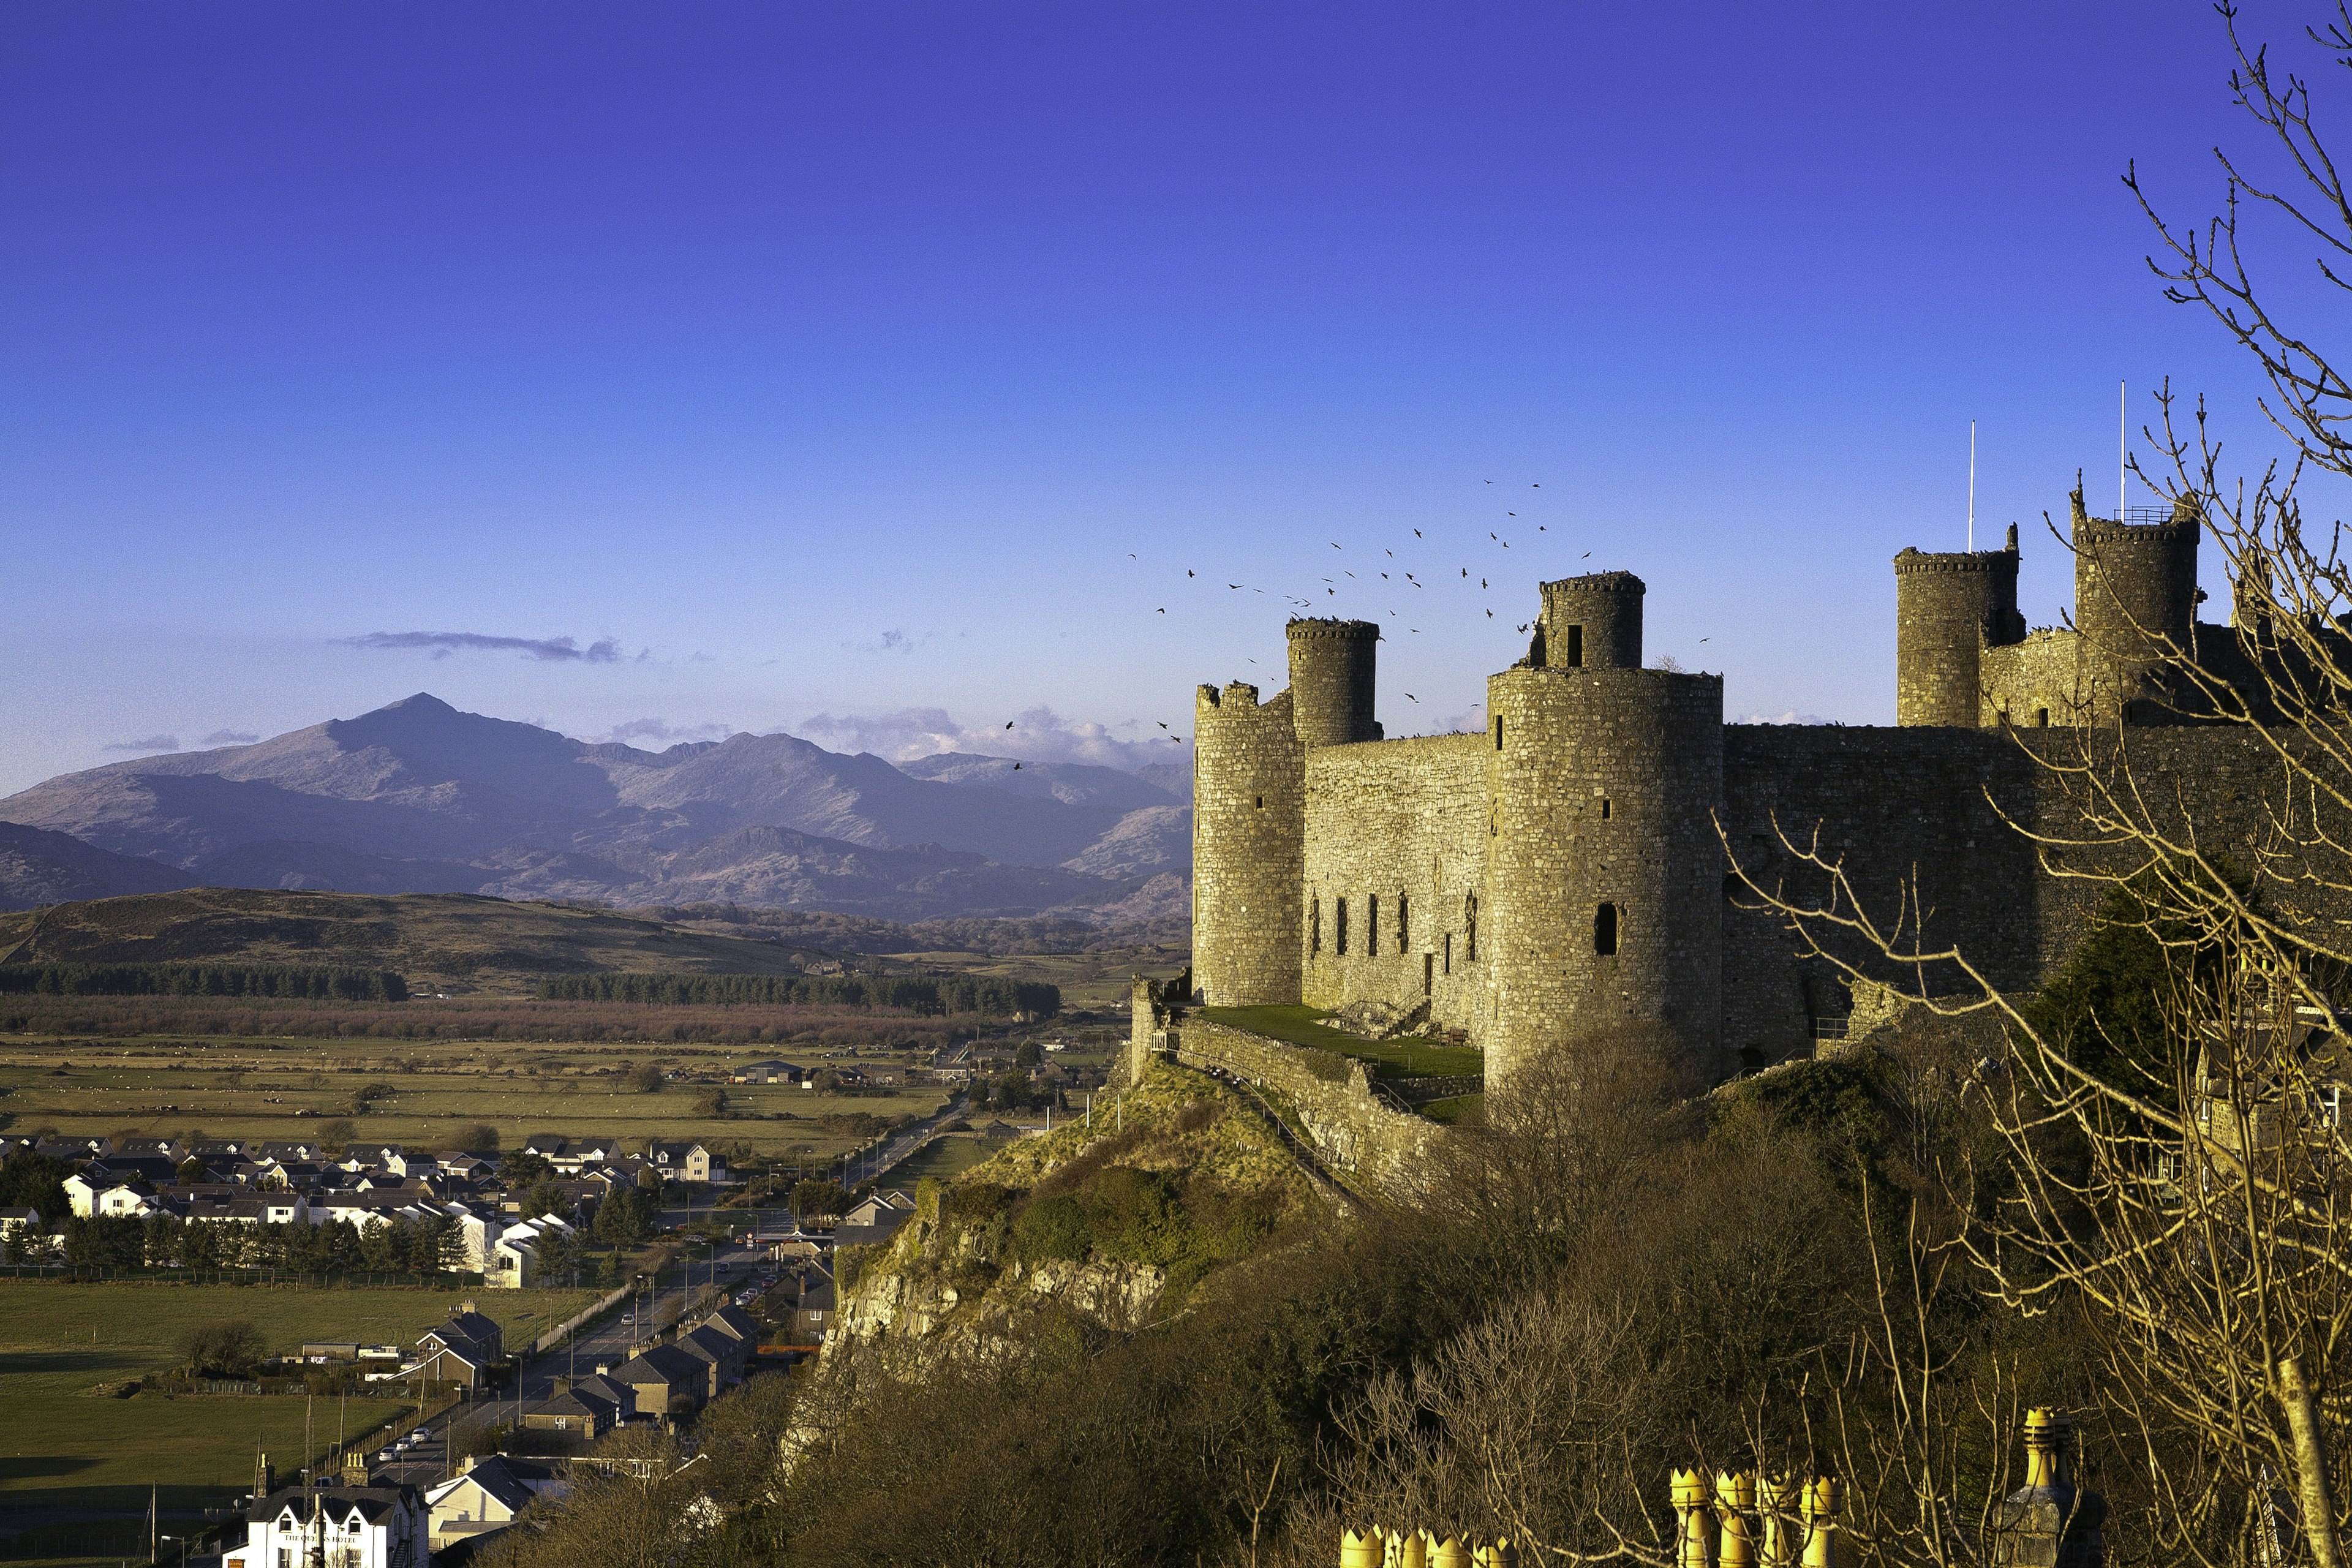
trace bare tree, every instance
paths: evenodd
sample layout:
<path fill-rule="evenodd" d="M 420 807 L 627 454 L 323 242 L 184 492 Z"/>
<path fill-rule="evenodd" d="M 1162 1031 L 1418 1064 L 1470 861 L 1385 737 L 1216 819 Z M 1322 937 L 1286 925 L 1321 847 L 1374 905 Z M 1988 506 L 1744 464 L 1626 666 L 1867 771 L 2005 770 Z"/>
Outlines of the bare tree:
<path fill-rule="evenodd" d="M 1726 850 L 1754 899 L 1783 916 L 1805 950 L 1860 984 L 1892 984 L 1929 1012 L 1996 1016 L 2012 1045 L 1977 1071 L 1970 1090 L 1999 1132 L 1999 1147 L 1939 1170 L 1968 1224 L 1942 1244 L 1971 1260 L 1977 1280 L 2018 1311 L 2080 1311 L 2096 1344 L 2098 1385 L 2146 1492 L 2137 1523 L 2147 1549 L 2172 1562 L 2279 1562 L 2296 1552 L 2332 1566 L 2345 1510 L 2326 1468 L 2344 1435 L 2344 1408 L 2333 1399 L 2352 1329 L 2352 1251 L 2338 1223 L 2349 1173 L 2337 1101 L 2352 1061 L 2332 994 L 2352 973 L 2352 578 L 2341 524 L 2307 528 L 2305 492 L 2315 480 L 2352 475 L 2352 387 L 2317 339 L 2296 326 L 2352 284 L 2352 201 L 2321 133 L 2313 85 L 2246 41 L 2234 5 L 2222 5 L 2234 96 L 2268 149 L 2261 165 L 2222 152 L 2223 213 L 2199 226 L 2168 221 L 2133 172 L 2126 177 L 2159 236 L 2153 266 L 2172 300 L 2203 309 L 2258 364 L 2269 385 L 2258 411 L 2288 452 L 2249 481 L 2232 478 L 2210 413 L 2164 392 L 2140 483 L 2202 522 L 2234 576 L 2232 625 L 2179 639 L 2137 626 L 2160 664 L 2156 682 L 2179 721 L 2234 732 L 2265 771 L 2248 831 L 2219 832 L 2171 774 L 2147 764 L 2147 732 L 2098 722 L 2019 738 L 2063 812 L 2008 820 L 2039 846 L 2042 873 L 2105 889 L 2103 917 L 2153 942 L 2164 956 L 2148 1002 L 2163 1026 L 2126 1040 L 2111 1016 L 2070 1033 L 1996 985 L 1966 950 L 1928 941 L 1916 887 L 1874 904 L 1812 825 L 1780 825 L 1799 874 L 1770 878 L 1726 835 Z M 2352 70 L 2352 12 L 2342 0 L 2305 37 L 2333 71 Z M 2256 264 L 2285 244 L 2318 252 L 2308 279 L 2281 278 Z M 1954 1494 L 1952 1481 L 1922 1476 L 1922 1488 Z"/>

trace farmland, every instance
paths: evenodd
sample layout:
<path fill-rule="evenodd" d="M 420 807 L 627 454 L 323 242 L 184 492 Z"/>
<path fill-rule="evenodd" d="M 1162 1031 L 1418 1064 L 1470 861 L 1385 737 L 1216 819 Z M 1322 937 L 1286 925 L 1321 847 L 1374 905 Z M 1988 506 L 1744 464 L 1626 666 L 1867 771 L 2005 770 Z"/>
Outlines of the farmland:
<path fill-rule="evenodd" d="M 390 1142 L 430 1152 L 454 1147 L 469 1129 L 488 1124 L 509 1149 L 533 1132 L 702 1142 L 772 1158 L 823 1161 L 871 1137 L 871 1119 L 929 1115 L 945 1102 L 944 1090 L 929 1085 L 854 1095 L 814 1092 L 787 1085 L 726 1084 L 727 1068 L 751 1056 L 781 1053 L 709 1046 L 634 1043 L 389 1042 L 367 1038 L 41 1037 L 0 1036 L 0 1116 L 12 1131 L 72 1135 L 135 1133 L 295 1141 Z M 822 1046 L 782 1048 L 812 1066 L 879 1066 L 882 1049 Z M 635 1088 L 632 1075 L 649 1064 L 665 1074 L 657 1089 Z"/>
<path fill-rule="evenodd" d="M 0 1505 L 7 1509 L 144 1506 L 148 1485 L 162 1483 L 166 1506 L 193 1504 L 200 1489 L 249 1488 L 257 1452 L 267 1452 L 282 1472 L 301 1463 L 307 1417 L 312 1454 L 323 1454 L 342 1431 L 355 1442 L 368 1430 L 414 1408 L 399 1401 L 352 1399 L 344 1404 L 292 1397 L 107 1397 L 91 1390 L 158 1373 L 179 1363 L 178 1337 L 193 1323 L 240 1319 L 256 1324 L 272 1352 L 289 1352 L 313 1339 L 413 1343 L 418 1333 L 445 1319 L 459 1295 L 425 1289 L 313 1289 L 0 1280 L 0 1384 L 9 1390 L 9 1418 L 0 1425 Z M 468 1296 L 518 1341 L 554 1325 L 593 1300 L 593 1291 L 488 1291 Z"/>

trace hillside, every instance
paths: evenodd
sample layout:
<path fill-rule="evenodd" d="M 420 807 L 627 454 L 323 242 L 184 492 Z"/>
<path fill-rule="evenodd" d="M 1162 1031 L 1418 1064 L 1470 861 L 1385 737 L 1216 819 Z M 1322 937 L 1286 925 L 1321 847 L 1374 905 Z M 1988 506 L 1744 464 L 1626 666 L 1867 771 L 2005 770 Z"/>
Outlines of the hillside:
<path fill-rule="evenodd" d="M 169 867 L 99 849 L 66 834 L 0 821 L 0 910 L 31 909 L 44 904 L 166 890 L 188 886 L 193 879 Z"/>
<path fill-rule="evenodd" d="M 115 880 L 76 881 L 68 868 L 0 870 L 0 903 L 15 905 L 198 882 L 236 887 L 575 899 L 635 906 L 720 899 L 768 907 L 836 909 L 889 919 L 1067 912 L 1097 924 L 1150 918 L 1172 900 L 1163 890 L 1134 902 L 1144 883 L 1190 871 L 1189 786 L 1108 768 L 953 754 L 898 767 L 877 756 L 838 754 L 788 734 L 745 734 L 652 752 L 462 711 L 421 693 L 349 721 L 331 721 L 249 745 L 138 758 L 47 780 L 0 802 L 0 818 L 184 874 L 179 879 Z"/>
<path fill-rule="evenodd" d="M 755 973 L 797 973 L 802 966 L 795 949 L 776 943 L 688 931 L 657 921 L 605 911 L 458 895 L 372 896 L 266 890 L 200 889 L 102 900 L 0 916 L 0 963 L 75 962 L 147 963 L 235 958 L 256 963 L 331 963 L 387 968 L 404 974 L 415 993 L 528 994 L 541 974 L 610 969 Z"/>

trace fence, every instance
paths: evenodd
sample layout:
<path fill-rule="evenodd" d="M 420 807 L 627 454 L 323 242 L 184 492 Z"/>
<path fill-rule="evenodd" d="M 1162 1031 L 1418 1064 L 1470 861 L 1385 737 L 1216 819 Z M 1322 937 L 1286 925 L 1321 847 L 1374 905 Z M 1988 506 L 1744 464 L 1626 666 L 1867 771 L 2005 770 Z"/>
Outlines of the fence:
<path fill-rule="evenodd" d="M 624 1286 L 612 1290 L 591 1306 L 540 1336 L 533 1343 L 530 1353 L 541 1353 L 562 1342 L 564 1338 L 596 1317 L 612 1309 L 631 1294 L 631 1287 Z"/>
<path fill-rule="evenodd" d="M 73 1283 L 128 1282 L 200 1285 L 272 1286 L 309 1289 L 355 1288 L 411 1289 L 439 1291 L 480 1288 L 483 1277 L 478 1272 L 424 1274 L 403 1272 L 317 1272 L 278 1268 L 195 1269 L 158 1268 L 106 1268 L 31 1264 L 0 1264 L 0 1277 L 43 1279 Z"/>

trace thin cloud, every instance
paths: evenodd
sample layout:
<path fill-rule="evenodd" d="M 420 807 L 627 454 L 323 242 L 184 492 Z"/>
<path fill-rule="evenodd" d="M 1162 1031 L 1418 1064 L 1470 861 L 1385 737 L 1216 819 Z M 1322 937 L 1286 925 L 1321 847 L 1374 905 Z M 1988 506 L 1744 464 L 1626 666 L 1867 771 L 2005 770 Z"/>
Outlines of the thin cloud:
<path fill-rule="evenodd" d="M 344 645 L 372 650 L 429 650 L 434 659 L 447 658 L 455 651 L 515 651 L 530 660 L 552 662 L 618 663 L 623 656 L 617 638 L 603 638 L 583 648 L 571 637 L 540 639 L 458 632 L 434 633 L 413 631 L 397 633 L 375 632 L 336 640 Z"/>
<path fill-rule="evenodd" d="M 872 653 L 911 654 L 922 644 L 929 640 L 929 633 L 918 637 L 911 637 L 903 631 L 894 628 L 883 630 L 874 640 L 845 642 L 842 646 L 846 650 Z"/>
<path fill-rule="evenodd" d="M 108 752 L 173 752 L 182 750 L 181 743 L 176 735 L 158 734 L 142 740 L 107 743 L 101 749 Z"/>
<path fill-rule="evenodd" d="M 832 748 L 868 752 L 895 763 L 946 752 L 965 752 L 1034 761 L 1085 763 L 1130 771 L 1183 755 L 1190 745 L 1160 733 L 1139 741 L 1120 738 L 1115 729 L 1153 729 L 1150 723 L 1132 721 L 1122 726 L 1066 721 L 1041 705 L 1013 715 L 1009 731 L 1003 720 L 969 727 L 940 709 L 908 709 L 883 715 L 815 715 L 791 731 Z"/>
<path fill-rule="evenodd" d="M 718 721 L 675 726 L 659 718 L 651 716 L 623 722 L 597 740 L 601 742 L 641 745 L 647 743 L 662 746 L 681 742 L 724 739 L 734 731 L 731 726 Z"/>
<path fill-rule="evenodd" d="M 201 745 L 209 746 L 250 743 L 258 741 L 261 737 L 257 733 L 228 730 L 219 730 L 202 737 Z"/>

